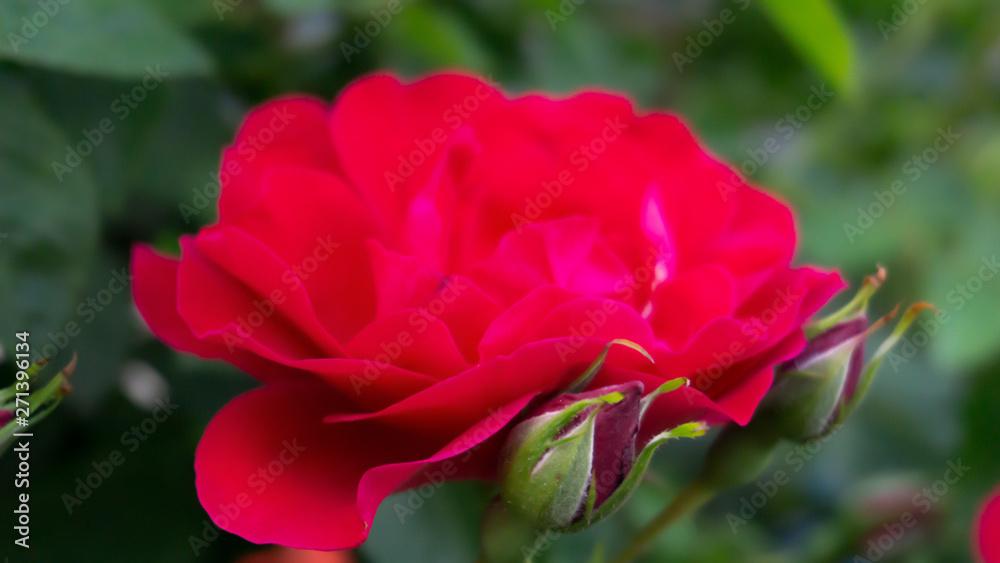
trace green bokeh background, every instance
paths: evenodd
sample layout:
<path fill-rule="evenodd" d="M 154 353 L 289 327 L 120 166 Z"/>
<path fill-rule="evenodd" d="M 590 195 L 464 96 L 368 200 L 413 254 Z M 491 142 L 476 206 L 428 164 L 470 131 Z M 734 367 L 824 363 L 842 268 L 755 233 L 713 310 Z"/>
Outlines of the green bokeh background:
<path fill-rule="evenodd" d="M 400 10 L 348 61 L 342 45 L 354 43 L 385 2 L 298 0 L 69 0 L 0 0 L 0 340 L 9 356 L 16 331 L 30 329 L 36 349 L 62 341 L 67 321 L 81 324 L 56 361 L 80 354 L 71 397 L 34 432 L 31 472 L 32 549 L 13 548 L 13 457 L 0 458 L 0 555 L 12 561 L 231 562 L 255 546 L 225 534 L 196 556 L 188 539 L 201 534 L 207 516 L 197 503 L 192 465 L 197 439 L 215 411 L 253 382 L 232 367 L 176 354 L 145 332 L 126 291 L 98 310 L 80 304 L 97 295 L 128 262 L 130 246 L 139 240 L 175 249 L 177 236 L 214 220 L 209 208 L 187 223 L 180 211 L 217 169 L 219 156 L 247 109 L 272 96 L 298 91 L 332 99 L 351 79 L 380 68 L 411 76 L 443 68 L 461 68 L 491 76 L 507 90 L 566 92 L 593 86 L 627 93 L 644 108 L 668 108 L 684 115 L 711 149 L 787 199 L 799 212 L 801 260 L 838 267 L 855 283 L 882 262 L 891 274 L 874 307 L 886 311 L 899 301 L 930 300 L 951 315 L 896 368 L 886 364 L 867 401 L 850 423 L 809 457 L 782 450 L 763 480 L 784 469 L 791 480 L 734 533 L 727 518 L 760 490 L 755 484 L 720 497 L 663 536 L 647 561 L 850 561 L 866 554 L 869 534 L 905 511 L 921 512 L 912 495 L 943 477 L 950 460 L 971 468 L 880 561 L 969 561 L 969 527 L 978 501 L 1000 480 L 1000 377 L 1000 277 L 977 280 L 982 260 L 1000 251 L 1000 4 L 986 0 L 824 1 L 748 0 L 402 1 Z M 438 491 L 402 524 L 386 502 L 360 561 L 471 561 L 476 554 L 478 518 L 488 493 L 477 484 L 451 484 Z M 662 507 L 695 471 L 708 439 L 663 448 L 647 483 L 620 514 L 584 533 L 555 540 L 540 561 L 583 562 L 599 544 L 611 552 Z M 150 414 L 123 392 L 123 376 L 150 369 L 161 375 L 178 409 L 131 452 L 120 437 Z M 126 460 L 70 515 L 61 498 L 117 448 Z M 107 117 L 115 127 L 77 167 L 57 178 L 52 165 Z M 158 65 L 169 75 L 126 115 L 115 101 Z M 941 127 L 959 138 L 916 175 L 911 161 L 932 146 Z M 879 200 L 898 179 L 907 189 L 879 211 Z M 808 108 L 813 87 L 834 92 L 828 100 Z M 0 385 L 13 380 L 10 364 L 0 366 Z M 877 218 L 859 224 L 859 207 Z M 797 112 L 798 127 L 789 130 L 787 114 Z M 37 18 L 35 34 L 22 18 Z"/>

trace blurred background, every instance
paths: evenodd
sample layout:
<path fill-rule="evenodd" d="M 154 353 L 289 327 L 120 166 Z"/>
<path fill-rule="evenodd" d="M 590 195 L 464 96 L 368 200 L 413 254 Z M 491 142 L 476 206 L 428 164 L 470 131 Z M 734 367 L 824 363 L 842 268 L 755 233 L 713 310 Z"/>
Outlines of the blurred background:
<path fill-rule="evenodd" d="M 890 275 L 873 308 L 885 312 L 897 302 L 930 301 L 949 314 L 945 323 L 929 314 L 884 366 L 865 405 L 829 442 L 782 450 L 758 483 L 722 496 L 663 536 L 647 560 L 706 562 L 969 561 L 969 527 L 978 502 L 1000 479 L 1000 347 L 1000 277 L 989 266 L 1000 251 L 1000 3 L 974 0 L 683 0 L 354 1 L 336 0 L 0 0 L 0 340 L 8 358 L 0 368 L 0 387 L 11 384 L 14 332 L 31 331 L 33 349 L 55 357 L 58 367 L 79 355 L 71 396 L 36 429 L 31 449 L 31 550 L 12 547 L 14 456 L 0 457 L 0 556 L 16 561 L 230 562 L 259 549 L 237 537 L 214 532 L 196 498 L 192 459 L 201 433 L 215 411 L 253 382 L 230 366 L 179 355 L 151 337 L 136 314 L 127 286 L 129 247 L 138 240 L 175 250 L 177 237 L 214 221 L 213 183 L 220 156 L 248 108 L 280 93 L 307 92 L 331 100 L 350 80 L 386 68 L 408 77 L 450 67 L 488 75 L 510 92 L 537 90 L 566 93 L 588 86 L 628 93 L 642 108 L 666 108 L 684 115 L 709 147 L 756 183 L 778 192 L 798 210 L 802 260 L 840 268 L 855 285 L 881 262 Z M 368 543 L 352 556 L 359 562 L 470 562 L 477 553 L 478 518 L 488 494 L 479 484 L 459 483 L 440 489 L 402 522 L 387 499 Z M 695 471 L 708 439 L 663 448 L 644 487 L 617 516 L 579 535 L 540 542 L 538 561 L 581 562 L 598 546 L 612 552 L 661 508 Z M 151 419 L 157 398 L 176 404 L 163 421 Z M 123 460 L 109 476 L 91 477 L 117 451 Z M 916 523 L 898 538 L 890 533 L 908 512 Z M 771 486 L 778 470 L 788 482 Z"/>

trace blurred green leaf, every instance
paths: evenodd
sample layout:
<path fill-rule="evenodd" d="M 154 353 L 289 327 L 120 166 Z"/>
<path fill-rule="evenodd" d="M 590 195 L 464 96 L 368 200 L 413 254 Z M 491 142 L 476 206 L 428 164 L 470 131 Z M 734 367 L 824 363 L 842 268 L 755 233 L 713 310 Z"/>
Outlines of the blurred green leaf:
<path fill-rule="evenodd" d="M 63 173 L 61 182 L 53 169 L 54 163 L 65 163 L 70 146 L 62 131 L 53 125 L 30 98 L 29 90 L 16 78 L 0 71 L 0 83 L 4 84 L 0 107 L 0 232 L 6 236 L 0 238 L 0 341 L 9 342 L 15 331 L 31 330 L 34 341 L 40 341 L 47 331 L 59 330 L 69 318 L 81 289 L 97 242 L 98 226 L 95 192 L 86 168 L 80 167 Z"/>
<path fill-rule="evenodd" d="M 996 414 L 997 406 L 996 398 L 1000 396 L 1000 379 L 997 375 L 1000 365 L 995 360 L 992 364 L 984 365 L 969 381 L 964 412 L 965 430 L 962 435 L 964 451 L 970 462 L 977 470 L 971 477 L 983 487 L 995 486 L 997 478 L 1000 473 L 1000 459 L 995 448 L 982 447 L 983 444 L 996 444 L 996 438 L 1000 433 L 1000 418 Z"/>
<path fill-rule="evenodd" d="M 997 246 L 996 209 L 983 208 L 978 210 L 969 210 L 954 246 L 942 250 L 942 254 L 926 264 L 931 292 L 927 298 L 949 314 L 947 323 L 943 323 L 939 335 L 933 335 L 935 342 L 934 351 L 936 358 L 953 370 L 973 368 L 995 356 L 997 348 L 997 335 L 1000 331 L 1000 272 L 995 271 L 1000 254 Z"/>
<path fill-rule="evenodd" d="M 392 47 L 390 52 L 393 65 L 417 72 L 424 72 L 443 67 L 460 67 L 483 73 L 490 72 L 491 57 L 463 18 L 458 17 L 450 11 L 425 4 L 402 3 L 401 11 L 384 25 L 384 31 L 371 38 L 372 43 Z M 370 22 L 378 22 L 369 15 Z M 385 41 L 381 43 L 381 35 L 385 35 Z"/>
<path fill-rule="evenodd" d="M 368 541 L 358 550 L 369 560 L 376 562 L 393 562 L 401 559 L 399 545 L 407 546 L 405 560 L 415 563 L 427 563 L 473 561 L 479 552 L 479 520 L 489 500 L 480 484 L 468 482 L 429 484 L 417 489 L 389 497 L 383 501 L 374 520 Z"/>
<path fill-rule="evenodd" d="M 129 276 L 128 265 L 124 257 L 116 257 L 105 251 L 95 260 L 81 299 L 74 309 L 70 322 L 76 323 L 80 328 L 79 335 L 73 336 L 66 332 L 64 325 L 54 329 L 43 339 L 40 334 L 36 345 L 51 342 L 56 344 L 65 343 L 65 361 L 69 361 L 69 352 L 77 352 L 78 363 L 72 379 L 74 392 L 67 398 L 73 406 L 86 412 L 96 414 L 99 402 L 117 387 L 128 352 L 139 333 L 132 312 L 131 287 L 127 285 Z"/>
<path fill-rule="evenodd" d="M 761 0 L 760 5 L 787 39 L 800 53 L 823 76 L 834 83 L 834 88 L 849 95 L 855 90 L 854 59 L 855 48 L 851 37 L 835 9 L 828 0 Z"/>
<path fill-rule="evenodd" d="M 648 68 L 660 63 L 654 59 L 656 54 L 655 50 L 637 49 L 629 50 L 630 45 L 625 41 L 617 40 L 599 32 L 600 28 L 598 23 L 585 18 L 570 18 L 559 24 L 557 30 L 552 29 L 540 14 L 525 26 L 525 43 L 533 54 L 527 62 L 526 69 L 531 75 L 531 83 L 524 85 L 527 89 L 540 88 L 557 92 L 571 92 L 597 83 L 606 87 L 628 92 L 643 102 L 650 98 L 657 82 L 663 78 L 654 73 L 648 72 Z"/>
<path fill-rule="evenodd" d="M 39 69 L 32 69 L 26 73 L 36 100 L 49 116 L 78 141 L 82 139 L 85 131 L 96 129 L 104 118 L 110 119 L 115 128 L 104 134 L 99 146 L 83 161 L 81 168 L 85 168 L 96 186 L 101 186 L 95 193 L 102 216 L 107 217 L 128 212 L 126 201 L 129 186 L 125 176 L 125 167 L 131 160 L 130 152 L 143 145 L 138 136 L 145 129 L 163 94 L 158 91 L 151 92 L 139 107 L 127 114 L 127 119 L 122 119 L 122 113 L 113 111 L 121 106 L 121 97 L 137 85 L 136 81 L 116 81 L 90 76 L 79 76 Z"/>
<path fill-rule="evenodd" d="M 142 76 L 148 73 L 147 67 L 162 67 L 163 72 L 171 75 L 206 74 L 212 69 L 212 62 L 199 45 L 171 25 L 165 15 L 143 3 L 120 0 L 73 1 L 66 3 L 59 0 L 43 3 L 31 0 L 6 0 L 0 4 L 0 57 L 26 64 L 42 66 L 71 72 L 124 78 Z"/>
<path fill-rule="evenodd" d="M 295 16 L 323 11 L 334 8 L 343 3 L 338 0 L 262 0 L 262 4 L 270 11 L 283 16 Z"/>
<path fill-rule="evenodd" d="M 147 563 L 175 563 L 187 561 L 231 563 L 233 556 L 225 557 L 225 544 L 234 538 L 224 532 L 196 558 L 188 537 L 202 537 L 207 515 L 198 503 L 191 470 L 199 429 L 193 427 L 184 400 L 171 397 L 178 406 L 176 412 L 156 422 L 149 412 L 139 410 L 118 394 L 100 403 L 100 416 L 82 420 L 70 409 L 59 408 L 36 432 L 31 444 L 32 457 L 41 458 L 31 466 L 31 509 L 32 521 L 30 549 L 16 556 L 8 549 L 10 563 L 69 561 L 76 563 L 104 563 L 110 561 L 143 561 Z M 0 458 L 0 472 L 12 476 L 14 456 Z M 0 508 L 6 513 L 13 511 L 14 494 L 0 497 Z M 115 450 L 123 462 L 116 467 L 108 461 Z"/>
<path fill-rule="evenodd" d="M 149 211 L 187 226 L 207 223 L 214 218 L 214 201 L 222 148 L 232 142 L 232 124 L 224 120 L 227 99 L 213 84 L 199 80 L 170 83 L 163 91 L 163 104 L 153 112 L 143 131 L 142 141 L 130 155 L 128 171 L 134 199 L 150 203 Z M 180 203 L 195 207 L 196 216 L 186 216 L 179 208 Z M 196 207 L 196 198 L 209 194 L 206 199 L 212 203 L 204 208 Z"/>
<path fill-rule="evenodd" d="M 225 13 L 219 14 L 216 2 L 205 0 L 189 2 L 181 2 L 174 0 L 145 0 L 170 20 L 182 26 L 196 25 L 220 21 L 224 19 Z"/>

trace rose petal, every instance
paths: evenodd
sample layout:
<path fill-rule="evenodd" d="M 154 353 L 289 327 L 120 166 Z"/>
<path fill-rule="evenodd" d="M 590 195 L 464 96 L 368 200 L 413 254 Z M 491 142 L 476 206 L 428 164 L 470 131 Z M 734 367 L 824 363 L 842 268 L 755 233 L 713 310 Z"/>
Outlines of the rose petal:
<path fill-rule="evenodd" d="M 320 320 L 328 331 L 340 342 L 346 342 L 374 317 L 375 304 L 372 292 L 372 272 L 365 241 L 378 235 L 372 215 L 360 200 L 336 177 L 315 171 L 278 169 L 263 177 L 267 190 L 255 204 L 229 223 L 248 233 L 270 249 L 294 271 L 292 282 L 299 282 L 305 288 Z"/>
<path fill-rule="evenodd" d="M 366 326 L 347 346 L 353 356 L 373 360 L 380 366 L 391 364 L 442 379 L 460 373 L 470 366 L 456 347 L 447 326 L 439 319 L 428 313 L 413 309 L 399 311 Z"/>
<path fill-rule="evenodd" d="M 542 286 L 508 308 L 495 319 L 484 334 L 479 346 L 479 357 L 485 361 L 500 355 L 509 355 L 523 343 L 523 328 L 537 325 L 556 307 L 577 299 L 578 295 L 557 286 Z"/>
<path fill-rule="evenodd" d="M 292 97 L 267 102 L 247 115 L 232 145 L 224 151 L 220 172 L 222 188 L 219 200 L 219 221 L 225 223 L 255 203 L 265 190 L 263 180 L 264 175 L 273 169 L 282 168 L 314 169 L 342 175 L 330 138 L 327 118 L 329 111 L 325 102 L 310 98 Z"/>
<path fill-rule="evenodd" d="M 230 349 L 240 348 L 255 352 L 271 359 L 297 359 L 323 357 L 327 354 L 308 334 L 300 330 L 274 306 L 213 262 L 198 247 L 195 239 L 184 236 L 181 240 L 182 256 L 178 269 L 177 284 L 177 306 L 179 314 L 197 337 L 223 343 Z"/>
<path fill-rule="evenodd" d="M 216 524 L 255 543 L 277 543 L 291 547 L 328 550 L 352 547 L 360 544 L 367 535 L 368 524 L 358 515 L 356 483 L 368 468 L 390 461 L 395 455 L 419 455 L 427 443 L 415 437 L 401 441 L 392 429 L 381 429 L 374 425 L 358 425 L 348 428 L 322 423 L 323 415 L 346 404 L 336 394 L 314 384 L 269 386 L 249 392 L 234 399 L 213 418 L 200 442 L 195 460 L 196 482 L 200 501 Z M 381 445 L 396 442 L 392 449 Z"/>
<path fill-rule="evenodd" d="M 671 349 L 682 349 L 697 332 L 709 322 L 717 318 L 730 316 L 734 312 L 736 297 L 733 279 L 729 272 L 720 266 L 710 264 L 701 266 L 682 272 L 662 283 L 654 290 L 651 301 L 651 313 L 649 321 L 658 338 L 665 342 Z"/>
<path fill-rule="evenodd" d="M 1000 563 L 1000 487 L 991 492 L 989 496 L 981 506 L 975 518 L 972 531 L 972 541 L 978 560 L 983 563 Z"/>
<path fill-rule="evenodd" d="M 254 302 L 254 308 L 260 302 L 264 311 L 275 311 L 288 320 L 303 334 L 307 335 L 331 357 L 346 357 L 346 351 L 324 328 L 317 317 L 313 305 L 300 280 L 292 269 L 259 241 L 236 228 L 222 226 L 203 229 L 196 238 L 197 248 L 219 266 L 259 296 Z"/>
<path fill-rule="evenodd" d="M 405 85 L 391 75 L 374 75 L 357 81 L 346 88 L 336 101 L 330 119 L 333 142 L 347 175 L 386 225 L 397 225 L 413 198 L 428 182 L 452 137 L 470 124 L 488 106 L 502 102 L 504 96 L 489 84 L 468 76 L 439 74 Z"/>
<path fill-rule="evenodd" d="M 530 384 L 527 395 L 505 402 L 510 393 L 482 394 L 482 379 L 523 370 L 523 364 L 507 361 L 448 380 L 377 413 L 322 422 L 324 413 L 351 408 L 337 393 L 316 384 L 270 386 L 244 394 L 230 403 L 212 420 L 199 446 L 195 464 L 199 497 L 217 525 L 257 543 L 273 542 L 294 547 L 317 549 L 343 549 L 361 544 L 381 500 L 415 477 L 419 470 L 470 451 L 498 432 L 535 396 Z M 454 475 L 476 475 L 492 469 L 494 458 L 485 451 L 455 461 Z M 439 413 L 446 404 L 450 410 L 447 418 L 428 416 L 432 412 Z M 539 359 L 538 353 L 522 355 L 523 360 Z"/>
<path fill-rule="evenodd" d="M 139 245 L 133 248 L 131 270 L 134 277 L 133 286 L 133 298 L 140 313 L 154 334 L 172 347 L 205 358 L 224 359 L 262 381 L 293 381 L 307 377 L 304 373 L 276 363 L 240 349 L 229 350 L 224 344 L 200 339 L 192 333 L 190 328 L 178 313 L 177 296 L 178 260 L 158 255 L 151 247 Z"/>
<path fill-rule="evenodd" d="M 579 294 L 610 297 L 620 293 L 628 274 L 624 266 L 598 236 L 599 223 L 593 219 L 571 218 L 526 226 L 519 232 L 513 232 L 504 237 L 496 253 L 475 267 L 472 279 L 502 303 L 509 305 L 519 300 L 539 286 L 554 285 Z"/>

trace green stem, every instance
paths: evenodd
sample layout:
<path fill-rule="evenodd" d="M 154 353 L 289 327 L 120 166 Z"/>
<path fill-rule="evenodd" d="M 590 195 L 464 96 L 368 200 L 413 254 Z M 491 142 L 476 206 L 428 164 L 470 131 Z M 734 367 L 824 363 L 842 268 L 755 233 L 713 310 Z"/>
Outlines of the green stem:
<path fill-rule="evenodd" d="M 692 513 L 714 496 L 714 491 L 704 486 L 696 480 L 683 489 L 665 509 L 657 517 L 634 536 L 627 547 L 616 556 L 612 563 L 629 563 L 633 561 L 648 549 L 649 545 L 663 532 L 676 521 Z"/>
<path fill-rule="evenodd" d="M 29 415 L 27 419 L 29 424 L 21 428 L 14 419 L 6 426 L 0 429 L 0 455 L 4 452 L 10 444 L 14 433 L 27 432 L 29 428 L 47 416 L 51 410 L 62 398 L 65 394 L 63 387 L 66 379 L 63 372 L 59 372 L 40 390 L 30 394 L 26 401 Z M 14 402 L 12 406 L 12 410 L 21 406 Z"/>

